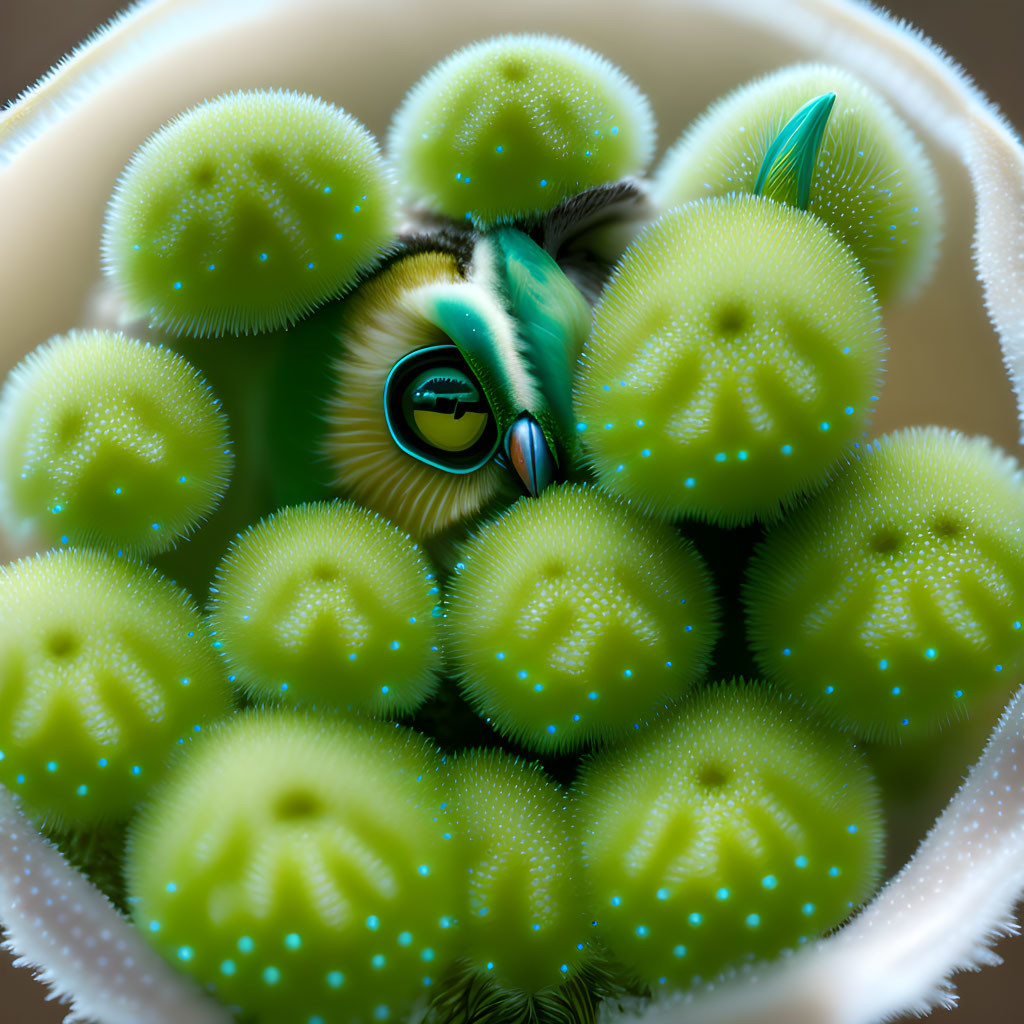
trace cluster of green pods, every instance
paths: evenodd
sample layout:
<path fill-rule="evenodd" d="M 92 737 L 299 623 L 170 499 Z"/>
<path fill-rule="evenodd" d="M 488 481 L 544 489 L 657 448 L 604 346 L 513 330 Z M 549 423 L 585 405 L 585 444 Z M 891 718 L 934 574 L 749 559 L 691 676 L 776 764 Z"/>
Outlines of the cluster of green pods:
<path fill-rule="evenodd" d="M 886 357 L 883 310 L 925 287 L 941 235 L 941 198 L 926 155 L 890 105 L 843 70 L 814 65 L 786 69 L 742 87 L 704 113 L 654 169 L 655 129 L 647 100 L 625 73 L 575 42 L 527 34 L 483 41 L 446 58 L 413 87 L 394 117 L 384 150 L 354 117 L 321 99 L 275 90 L 226 94 L 183 113 L 142 145 L 113 187 L 100 247 L 127 332 L 96 324 L 47 341 L 11 373 L 0 395 L 0 524 L 25 549 L 50 549 L 0 570 L 0 781 L 173 965 L 253 1024 L 346 1024 L 388 1020 L 590 1022 L 604 999 L 690 988 L 748 961 L 770 959 L 837 926 L 874 892 L 883 865 L 883 796 L 864 746 L 932 735 L 1000 689 L 1024 663 L 1024 484 L 1014 463 L 985 440 L 927 426 L 868 440 Z"/>

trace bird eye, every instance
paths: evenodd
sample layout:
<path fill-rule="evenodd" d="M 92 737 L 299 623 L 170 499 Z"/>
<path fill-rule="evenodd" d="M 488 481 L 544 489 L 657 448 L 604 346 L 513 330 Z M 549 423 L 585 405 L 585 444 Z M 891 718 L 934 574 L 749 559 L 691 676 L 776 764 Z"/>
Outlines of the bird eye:
<path fill-rule="evenodd" d="M 384 387 L 384 410 L 388 429 L 396 444 L 409 455 L 444 471 L 461 474 L 473 472 L 490 460 L 497 450 L 499 438 L 495 418 L 482 389 L 455 345 L 440 345 L 417 350 L 399 360 L 391 369 Z"/>

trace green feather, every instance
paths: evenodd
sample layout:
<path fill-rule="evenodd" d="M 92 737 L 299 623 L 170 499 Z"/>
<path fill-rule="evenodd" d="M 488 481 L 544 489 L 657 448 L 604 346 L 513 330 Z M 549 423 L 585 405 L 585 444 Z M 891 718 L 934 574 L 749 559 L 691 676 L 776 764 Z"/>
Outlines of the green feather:
<path fill-rule="evenodd" d="M 477 243 L 490 247 L 509 310 L 517 325 L 526 361 L 543 397 L 544 408 L 530 410 L 544 428 L 551 421 L 555 429 L 559 450 L 566 450 L 573 426 L 571 385 L 574 368 L 590 329 L 590 308 L 579 291 L 564 274 L 553 257 L 522 232 L 511 228 L 499 228 Z"/>
<path fill-rule="evenodd" d="M 513 361 L 515 353 L 500 343 L 500 333 L 509 327 L 500 322 L 501 312 L 495 308 L 494 315 L 483 304 L 470 301 L 477 289 L 461 286 L 440 291 L 430 300 L 428 316 L 456 345 L 483 389 L 498 424 L 499 436 L 503 435 L 521 410 L 515 383 L 517 373 Z"/>
<path fill-rule="evenodd" d="M 810 197 L 810 187 L 825 129 L 836 98 L 835 92 L 829 92 L 809 101 L 800 108 L 781 130 L 767 150 L 754 186 L 754 193 L 802 209 L 807 209 Z"/>

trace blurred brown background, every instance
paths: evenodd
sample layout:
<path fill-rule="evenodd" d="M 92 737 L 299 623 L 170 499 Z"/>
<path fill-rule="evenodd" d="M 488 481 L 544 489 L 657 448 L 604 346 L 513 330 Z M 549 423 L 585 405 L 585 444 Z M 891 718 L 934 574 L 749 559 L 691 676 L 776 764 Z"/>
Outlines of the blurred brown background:
<path fill-rule="evenodd" d="M 979 0 L 966 4 L 949 0 L 896 0 L 885 5 L 894 13 L 911 21 L 957 59 L 1016 126 L 1024 130 L 1024 96 L 1020 75 L 1020 41 L 1024 20 L 1024 5 L 1006 0 Z M 47 70 L 56 60 L 124 5 L 107 0 L 0 0 L 0 105 L 9 102 Z M 932 1018 L 939 1024 L 1007 1024 L 1024 1020 L 1024 939 L 1003 944 L 1001 951 L 1009 962 L 1000 969 L 957 977 L 962 1006 L 953 1012 L 937 1011 Z M 0 952 L 0 1024 L 55 1024 L 63 1019 L 62 1008 L 44 1000 L 44 993 L 27 971 L 13 971 L 6 956 Z"/>

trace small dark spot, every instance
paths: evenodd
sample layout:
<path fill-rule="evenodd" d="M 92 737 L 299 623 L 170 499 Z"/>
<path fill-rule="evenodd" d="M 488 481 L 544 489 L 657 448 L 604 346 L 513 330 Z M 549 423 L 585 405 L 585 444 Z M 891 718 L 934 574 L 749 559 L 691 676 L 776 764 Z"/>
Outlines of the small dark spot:
<path fill-rule="evenodd" d="M 254 170 L 266 176 L 272 177 L 277 175 L 280 171 L 281 167 L 281 161 L 279 155 L 271 150 L 255 150 L 250 157 L 250 163 Z"/>
<path fill-rule="evenodd" d="M 216 177 L 216 166 L 211 162 L 203 162 L 192 168 L 191 173 L 192 182 L 197 186 L 204 187 L 211 185 L 214 181 Z"/>
<path fill-rule="evenodd" d="M 499 67 L 499 73 L 506 81 L 513 82 L 518 82 L 524 80 L 528 74 L 528 68 L 526 62 L 520 59 L 509 57 L 502 62 Z"/>
<path fill-rule="evenodd" d="M 289 821 L 305 819 L 312 819 L 321 816 L 325 809 L 324 804 L 316 794 L 306 789 L 291 789 L 280 795 L 274 805 L 273 812 L 278 821 Z"/>
<path fill-rule="evenodd" d="M 879 554 L 888 554 L 896 551 L 902 546 L 902 535 L 892 527 L 886 527 L 877 531 L 868 542 L 872 551 Z"/>
<path fill-rule="evenodd" d="M 726 303 L 716 310 L 714 317 L 714 324 L 718 334 L 727 339 L 732 339 L 745 330 L 749 323 L 749 315 L 743 307 L 734 303 Z"/>
<path fill-rule="evenodd" d="M 567 569 L 565 562 L 561 559 L 553 558 L 543 564 L 540 571 L 540 575 L 545 579 L 560 579 L 566 575 Z"/>
<path fill-rule="evenodd" d="M 942 539 L 949 539 L 957 537 L 962 533 L 962 525 L 954 516 L 947 514 L 938 514 L 931 524 L 931 530 L 933 534 Z"/>
<path fill-rule="evenodd" d="M 729 782 L 731 776 L 729 772 L 718 765 L 712 763 L 708 763 L 700 766 L 697 772 L 697 780 L 700 785 L 708 789 L 716 789 L 720 788 Z"/>
<path fill-rule="evenodd" d="M 338 572 L 335 566 L 325 562 L 320 562 L 313 565 L 309 572 L 310 577 L 315 580 L 323 582 L 332 582 L 338 578 Z"/>
<path fill-rule="evenodd" d="M 70 444 L 81 431 L 84 425 L 84 418 L 79 411 L 68 411 L 58 421 L 55 432 L 57 442 L 63 445 Z"/>
<path fill-rule="evenodd" d="M 78 650 L 80 645 L 78 639 L 70 632 L 66 630 L 50 633 L 45 642 L 46 649 L 53 658 L 65 658 L 73 656 Z"/>

